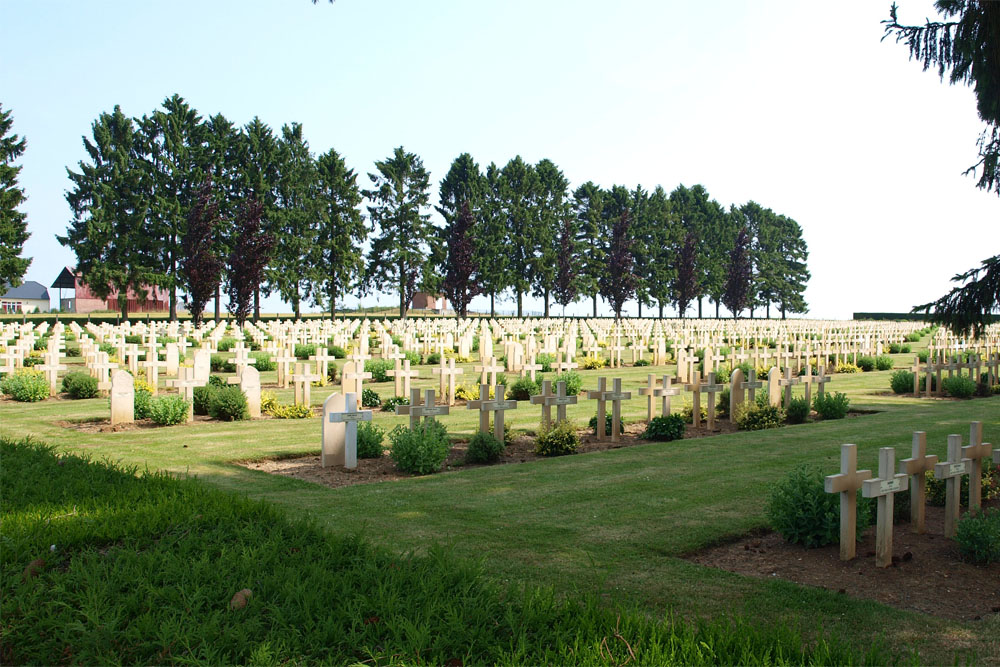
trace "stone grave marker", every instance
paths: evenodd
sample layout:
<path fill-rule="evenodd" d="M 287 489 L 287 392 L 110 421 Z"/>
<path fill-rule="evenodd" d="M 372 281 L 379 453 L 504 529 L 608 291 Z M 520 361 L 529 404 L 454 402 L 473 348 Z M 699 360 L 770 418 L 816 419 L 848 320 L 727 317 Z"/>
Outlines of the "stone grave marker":
<path fill-rule="evenodd" d="M 753 405 L 756 401 L 756 390 L 763 387 L 763 382 L 757 379 L 756 374 L 756 369 L 752 368 L 749 372 L 749 379 L 743 382 L 747 392 L 747 401 Z"/>
<path fill-rule="evenodd" d="M 134 422 L 134 402 L 135 392 L 133 378 L 126 370 L 118 370 L 112 375 L 111 382 L 110 411 L 110 422 L 112 426 Z"/>
<path fill-rule="evenodd" d="M 647 374 L 647 385 L 639 389 L 639 394 L 647 397 L 647 423 L 653 418 L 653 402 L 658 388 L 655 375 L 651 374 Z"/>
<path fill-rule="evenodd" d="M 341 387 L 344 394 L 349 393 L 354 393 L 363 396 L 363 381 L 373 377 L 371 373 L 357 370 L 363 367 L 362 362 L 349 361 L 344 364 L 341 375 Z"/>
<path fill-rule="evenodd" d="M 714 430 L 715 424 L 715 420 L 716 402 L 715 397 L 716 393 L 720 392 L 724 389 L 723 385 L 716 383 L 716 374 L 713 372 L 708 374 L 708 378 L 707 382 L 700 385 L 700 391 L 708 394 L 707 421 L 707 426 L 709 430 Z"/>
<path fill-rule="evenodd" d="M 200 349 L 194 352 L 194 365 L 193 365 L 194 379 L 199 383 L 199 387 L 208 384 L 211 368 L 211 354 L 208 350 Z"/>
<path fill-rule="evenodd" d="M 312 382 L 320 380 L 321 376 L 317 375 L 312 372 L 311 364 L 304 362 L 297 362 L 295 365 L 295 372 L 289 377 L 294 385 L 294 403 L 297 405 L 303 405 L 310 408 L 311 402 L 311 386 Z"/>
<path fill-rule="evenodd" d="M 247 399 L 248 411 L 251 419 L 261 419 L 261 394 L 260 375 L 256 368 L 248 365 L 240 376 L 240 387 Z"/>
<path fill-rule="evenodd" d="M 735 368 L 730 377 L 730 383 L 731 387 L 730 392 L 729 421 L 733 421 L 737 408 L 743 403 L 745 390 L 744 388 L 743 371 L 739 368 Z"/>
<path fill-rule="evenodd" d="M 935 464 L 934 473 L 935 478 L 946 480 L 946 494 L 944 536 L 950 538 L 955 536 L 961 508 L 961 477 L 969 473 L 970 460 L 962 457 L 961 435 L 951 434 L 948 438 L 948 461 Z"/>
<path fill-rule="evenodd" d="M 331 421 L 330 414 L 347 412 L 346 395 L 339 392 L 332 392 L 323 403 L 323 418 L 321 430 L 322 435 L 321 458 L 321 467 L 325 468 L 334 465 L 346 465 L 346 421 Z"/>
<path fill-rule="evenodd" d="M 444 356 L 441 356 L 441 367 L 433 369 L 433 373 L 439 376 L 439 389 L 442 397 L 447 397 L 447 404 L 451 406 L 455 405 L 455 400 L 456 380 L 458 375 L 464 374 L 464 369 L 456 367 L 454 358 L 445 360 Z"/>
<path fill-rule="evenodd" d="M 824 481 L 824 488 L 827 493 L 840 493 L 840 560 L 845 561 L 852 560 L 856 554 L 857 501 L 856 496 L 858 489 L 862 488 L 864 480 L 871 479 L 871 470 L 857 470 L 857 447 L 853 444 L 842 444 L 841 449 L 841 465 L 839 474 L 827 476 Z"/>
<path fill-rule="evenodd" d="M 701 406 L 701 380 L 699 371 L 693 371 L 691 376 L 693 381 L 684 386 L 685 390 L 692 393 L 692 423 L 695 428 L 699 428 L 701 424 L 700 412 Z"/>
<path fill-rule="evenodd" d="M 326 401 L 324 405 L 324 433 L 323 454 L 321 454 L 321 466 L 327 467 L 322 459 L 326 451 L 326 428 L 328 423 L 331 427 L 331 440 L 335 439 L 331 458 L 337 458 L 337 450 L 340 446 L 340 432 L 333 436 L 334 426 L 342 425 L 343 446 L 342 447 L 344 467 L 348 469 L 357 469 L 357 434 L 359 421 L 372 421 L 372 410 L 358 410 L 357 400 L 358 396 L 354 393 L 348 393 L 345 398 L 345 407 L 343 411 L 334 411 L 326 412 Z M 335 393 L 331 397 L 339 395 Z"/>
<path fill-rule="evenodd" d="M 909 475 L 910 505 L 910 519 L 911 531 L 917 534 L 922 534 L 926 532 L 926 472 L 933 470 L 938 461 L 937 455 L 926 455 L 926 433 L 922 431 L 913 432 L 911 458 L 905 459 L 899 462 L 899 472 Z"/>
<path fill-rule="evenodd" d="M 410 420 L 410 429 L 413 430 L 417 427 L 422 419 L 433 418 L 437 416 L 448 415 L 450 411 L 449 406 L 439 406 L 435 405 L 435 393 L 433 389 L 426 389 L 424 403 L 420 405 L 420 389 L 413 388 L 410 392 L 410 405 L 396 405 L 396 415 L 408 415 Z"/>
<path fill-rule="evenodd" d="M 782 401 L 780 388 L 781 382 L 780 372 L 777 367 L 771 367 L 768 372 L 767 383 L 768 397 L 770 405 L 777 407 L 780 406 Z"/>
<path fill-rule="evenodd" d="M 824 385 L 831 380 L 831 376 L 825 375 L 825 367 L 821 365 L 818 368 L 817 375 L 813 377 L 812 382 L 817 385 L 817 396 L 823 396 L 825 392 Z"/>
<path fill-rule="evenodd" d="M 784 389 L 783 396 L 783 407 L 787 410 L 792 399 L 792 387 L 802 381 L 799 377 L 792 377 L 792 370 L 790 366 L 786 366 L 784 369 L 784 377 L 778 380 L 778 385 Z M 770 387 L 770 375 L 769 377 L 769 389 Z"/>
<path fill-rule="evenodd" d="M 193 422 L 193 391 L 195 386 L 204 386 L 205 383 L 199 382 L 193 368 L 189 367 L 181 367 L 179 370 L 179 377 L 176 379 L 168 380 L 166 384 L 177 389 L 182 398 L 186 400 L 188 404 L 188 409 L 187 422 Z"/>
<path fill-rule="evenodd" d="M 969 472 L 970 476 L 969 485 L 969 499 L 968 506 L 970 512 L 981 508 L 982 470 L 982 460 L 990 458 L 991 445 L 982 441 L 982 421 L 973 421 L 970 427 L 970 444 L 962 448 L 962 457 L 970 461 Z"/>
<path fill-rule="evenodd" d="M 877 498 L 876 561 L 876 566 L 882 568 L 889 567 L 892 563 L 892 546 L 894 494 L 906 490 L 908 479 L 905 473 L 895 473 L 894 447 L 884 447 L 879 449 L 879 478 L 864 480 L 862 488 L 863 497 Z"/>
<path fill-rule="evenodd" d="M 165 374 L 172 377 L 177 376 L 180 363 L 179 351 L 176 343 L 169 343 L 166 345 L 165 356 Z"/>
<path fill-rule="evenodd" d="M 489 412 L 485 405 L 489 403 L 489 385 L 481 382 L 480 387 L 479 399 L 467 401 L 466 408 L 470 410 L 472 409 L 479 410 L 479 431 L 484 433 L 489 431 Z"/>
<path fill-rule="evenodd" d="M 662 378 L 661 387 L 656 390 L 656 396 L 661 398 L 661 416 L 668 416 L 671 412 L 672 408 L 671 403 L 671 397 L 680 395 L 682 391 L 682 386 L 673 384 L 674 377 L 665 374 Z"/>

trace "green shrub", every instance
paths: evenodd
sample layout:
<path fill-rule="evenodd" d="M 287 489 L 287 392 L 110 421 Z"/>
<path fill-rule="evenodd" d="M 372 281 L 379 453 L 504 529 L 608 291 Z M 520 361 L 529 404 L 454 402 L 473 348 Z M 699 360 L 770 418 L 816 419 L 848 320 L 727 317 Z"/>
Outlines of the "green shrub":
<path fill-rule="evenodd" d="M 716 407 L 716 416 L 720 418 L 729 418 L 730 399 L 731 395 L 730 387 L 726 386 L 718 395 Z"/>
<path fill-rule="evenodd" d="M 919 332 L 914 332 L 907 335 L 906 340 L 908 342 L 920 342 L 921 336 Z"/>
<path fill-rule="evenodd" d="M 1000 467 L 983 465 L 981 475 L 981 498 L 985 501 L 1000 497 Z M 946 480 L 937 478 L 933 475 L 933 471 L 926 471 L 926 501 L 928 505 L 944 507 L 946 494 Z M 961 479 L 960 496 L 967 501 L 969 492 L 969 475 L 962 475 Z"/>
<path fill-rule="evenodd" d="M 687 424 L 693 424 L 693 405 L 684 405 L 680 413 L 681 416 Z M 705 406 L 700 406 L 699 411 L 702 424 L 707 418 L 707 410 Z"/>
<path fill-rule="evenodd" d="M 546 373 L 552 372 L 552 365 L 557 361 L 553 355 L 545 353 L 541 353 L 536 356 L 536 363 L 541 365 L 541 372 Z"/>
<path fill-rule="evenodd" d="M 385 432 L 383 428 L 372 422 L 362 422 L 358 424 L 357 439 L 357 458 L 364 459 L 380 458 L 384 452 L 383 443 Z"/>
<path fill-rule="evenodd" d="M 327 368 L 327 379 L 329 383 L 336 383 L 337 381 L 338 370 L 336 365 L 333 363 L 328 363 Z"/>
<path fill-rule="evenodd" d="M 369 359 L 364 362 L 364 371 L 372 374 L 372 382 L 378 383 L 388 381 L 387 371 L 394 369 L 394 363 L 387 359 Z"/>
<path fill-rule="evenodd" d="M 266 413 L 275 418 L 280 419 L 301 419 L 313 417 L 313 413 L 311 408 L 303 404 L 278 404 L 276 401 L 270 405 Z M 263 404 L 262 398 L 262 411 L 264 411 Z"/>
<path fill-rule="evenodd" d="M 328 347 L 328 354 L 338 359 L 342 359 L 346 357 L 346 352 L 343 347 L 335 345 Z"/>
<path fill-rule="evenodd" d="M 228 382 L 223 377 L 216 375 L 210 375 L 208 379 L 208 385 L 214 387 L 223 387 L 228 385 Z"/>
<path fill-rule="evenodd" d="M 604 433 L 609 436 L 613 431 L 613 420 L 611 412 L 605 412 L 605 426 Z M 591 417 L 588 424 L 589 427 L 596 435 L 597 431 L 597 415 Z M 619 424 L 619 432 L 620 434 L 625 432 L 625 424 L 623 419 L 620 419 Z"/>
<path fill-rule="evenodd" d="M 511 399 L 521 401 L 530 400 L 530 396 L 537 395 L 540 391 L 539 383 L 526 376 L 515 381 L 508 389 L 507 394 Z"/>
<path fill-rule="evenodd" d="M 900 394 L 913 393 L 914 373 L 906 370 L 897 370 L 890 376 L 890 387 L 895 394 Z"/>
<path fill-rule="evenodd" d="M 893 359 L 887 355 L 881 355 L 875 358 L 875 369 L 881 371 L 892 370 L 894 363 Z"/>
<path fill-rule="evenodd" d="M 876 361 L 874 357 L 866 355 L 858 357 L 856 365 L 864 372 L 870 372 L 874 370 L 876 365 Z"/>
<path fill-rule="evenodd" d="M 497 440 L 491 432 L 477 432 L 469 442 L 467 452 L 464 460 L 469 463 L 489 463 L 498 461 L 505 448 L 504 443 Z"/>
<path fill-rule="evenodd" d="M 773 528 L 789 542 L 803 545 L 809 548 L 821 547 L 839 541 L 840 511 L 839 494 L 826 493 L 824 487 L 824 473 L 815 466 L 804 465 L 795 468 L 783 479 L 773 485 L 767 499 L 766 515 Z M 859 500 L 858 505 L 857 534 L 859 538 L 871 522 L 871 502 L 863 502 L 858 491 Z"/>
<path fill-rule="evenodd" d="M 562 381 L 566 383 L 566 396 L 574 396 L 579 394 L 582 388 L 582 376 L 578 373 L 574 371 L 567 371 L 556 375 L 552 378 L 552 384 L 554 391 L 557 386 L 558 382 Z"/>
<path fill-rule="evenodd" d="M 753 431 L 780 427 L 785 423 L 786 417 L 783 409 L 779 406 L 773 406 L 768 403 L 752 403 L 748 401 L 740 404 L 736 414 L 733 419 L 739 429 Z"/>
<path fill-rule="evenodd" d="M 647 425 L 647 427 L 641 437 L 646 440 L 665 441 L 671 441 L 683 438 L 685 431 L 685 423 L 683 417 L 677 414 L 670 414 L 670 415 L 654 417 Z"/>
<path fill-rule="evenodd" d="M 210 367 L 212 372 L 226 372 L 227 368 L 228 358 L 222 354 L 212 354 L 210 358 Z"/>
<path fill-rule="evenodd" d="M 650 366 L 651 362 L 646 359 L 637 359 L 632 366 L 637 367 L 643 367 Z"/>
<path fill-rule="evenodd" d="M 250 417 L 248 408 L 247 399 L 241 388 L 236 385 L 230 385 L 215 390 L 211 397 L 209 405 L 209 413 L 213 419 L 224 421 L 246 420 Z"/>
<path fill-rule="evenodd" d="M 803 397 L 799 398 L 792 398 L 786 411 L 786 420 L 788 424 L 799 424 L 803 423 L 807 420 L 810 413 L 810 406 L 807 400 Z"/>
<path fill-rule="evenodd" d="M 63 386 L 66 392 L 74 399 L 89 399 L 99 396 L 98 379 L 81 372 L 73 372 L 64 377 L 63 382 Z"/>
<path fill-rule="evenodd" d="M 395 412 L 395 408 L 400 405 L 409 405 L 409 397 L 392 396 L 384 400 L 380 409 L 386 412 Z"/>
<path fill-rule="evenodd" d="M 149 406 L 149 416 L 156 424 L 163 425 L 173 425 L 185 422 L 187 418 L 189 404 L 187 400 L 177 394 L 158 397 L 152 399 Z"/>
<path fill-rule="evenodd" d="M 897 354 L 901 352 L 901 345 L 898 343 L 891 343 L 888 348 L 890 354 Z"/>
<path fill-rule="evenodd" d="M 29 356 L 22 359 L 22 364 L 24 368 L 32 368 L 37 365 L 42 365 L 44 361 L 43 357 L 39 356 Z"/>
<path fill-rule="evenodd" d="M 852 374 L 856 373 L 861 372 L 861 368 L 859 366 L 846 362 L 842 362 L 836 366 L 835 372 L 839 374 Z"/>
<path fill-rule="evenodd" d="M 276 370 L 276 363 L 271 359 L 270 355 L 264 352 L 254 352 L 249 355 L 255 360 L 254 366 L 259 372 L 272 371 Z"/>
<path fill-rule="evenodd" d="M 551 425 L 541 430 L 536 437 L 535 448 L 536 454 L 543 456 L 555 456 L 572 454 L 576 452 L 580 443 L 579 437 L 573 424 L 568 419 Z"/>
<path fill-rule="evenodd" d="M 850 401 L 846 394 L 839 392 L 826 392 L 821 395 L 817 394 L 813 400 L 813 408 L 819 415 L 823 419 L 840 419 L 845 418 L 849 410 Z"/>
<path fill-rule="evenodd" d="M 428 354 L 425 363 L 429 365 L 437 365 L 441 363 L 441 354 L 436 352 Z"/>
<path fill-rule="evenodd" d="M 362 407 L 379 407 L 381 404 L 381 400 L 379 394 L 370 388 L 363 388 L 362 397 Z"/>
<path fill-rule="evenodd" d="M 947 394 L 953 397 L 962 399 L 969 398 L 976 392 L 976 382 L 963 375 L 956 375 L 942 379 L 942 387 Z"/>
<path fill-rule="evenodd" d="M 144 342 L 142 335 L 125 335 L 125 343 L 129 344 L 133 344 L 142 345 Z"/>
<path fill-rule="evenodd" d="M 316 344 L 296 344 L 294 348 L 294 355 L 297 359 L 304 360 L 308 359 L 309 356 L 314 356 L 316 353 Z"/>
<path fill-rule="evenodd" d="M 35 402 L 45 400 L 49 395 L 49 384 L 44 375 L 40 372 L 27 369 L 23 369 L 5 376 L 0 383 L 0 392 L 10 396 L 16 401 L 23 402 Z"/>
<path fill-rule="evenodd" d="M 63 377 L 61 381 L 61 391 L 64 393 L 69 393 L 71 385 L 77 380 L 79 376 L 89 377 L 89 374 L 83 371 L 75 370 L 69 372 L 65 375 Z"/>
<path fill-rule="evenodd" d="M 134 394 L 134 419 L 147 419 L 150 415 L 150 406 L 152 399 L 152 394 L 148 390 L 136 388 Z"/>
<path fill-rule="evenodd" d="M 409 360 L 412 366 L 421 364 L 421 356 L 418 352 L 407 350 L 402 352 L 405 360 Z"/>
<path fill-rule="evenodd" d="M 236 341 L 233 337 L 224 337 L 219 340 L 217 347 L 218 352 L 229 352 L 234 348 Z"/>
<path fill-rule="evenodd" d="M 214 385 L 210 384 L 205 386 L 193 387 L 193 393 L 192 408 L 195 415 L 208 416 L 212 398 L 218 387 Z"/>
<path fill-rule="evenodd" d="M 901 352 L 905 354 L 909 354 L 911 351 L 911 346 L 908 344 L 903 344 L 901 347 Z"/>
<path fill-rule="evenodd" d="M 580 364 L 582 369 L 587 370 L 592 370 L 604 368 L 609 362 L 602 356 L 596 356 L 586 355 Z"/>
<path fill-rule="evenodd" d="M 1000 561 L 1000 508 L 993 508 L 982 511 L 975 515 L 967 513 L 959 521 L 955 537 L 960 553 L 965 560 L 978 564 L 984 565 Z"/>
<path fill-rule="evenodd" d="M 917 353 L 918 360 L 922 363 L 927 363 L 929 357 L 929 353 L 926 349 Z"/>
<path fill-rule="evenodd" d="M 447 456 L 450 446 L 445 427 L 439 420 L 425 419 L 413 430 L 401 425 L 394 428 L 389 434 L 391 456 L 397 466 L 401 471 L 419 475 L 424 475 L 439 471 Z"/>
<path fill-rule="evenodd" d="M 65 353 L 67 357 L 78 358 L 82 356 L 82 353 L 79 347 L 67 347 Z"/>

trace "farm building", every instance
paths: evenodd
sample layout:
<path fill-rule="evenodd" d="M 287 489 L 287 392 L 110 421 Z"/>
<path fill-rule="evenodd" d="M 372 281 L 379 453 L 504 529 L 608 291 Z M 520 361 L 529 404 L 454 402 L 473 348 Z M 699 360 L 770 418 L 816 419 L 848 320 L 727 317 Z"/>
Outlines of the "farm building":
<path fill-rule="evenodd" d="M 72 268 L 65 267 L 50 287 L 60 290 L 59 295 L 60 311 L 84 314 L 101 311 L 120 312 L 119 293 L 113 290 L 107 299 L 102 299 L 93 293 Z M 158 287 L 145 287 L 145 301 L 140 301 L 139 293 L 131 286 L 127 294 L 129 312 L 166 312 L 169 308 L 169 295 L 166 290 Z M 74 296 L 65 298 L 62 294 L 63 290 L 73 290 Z"/>

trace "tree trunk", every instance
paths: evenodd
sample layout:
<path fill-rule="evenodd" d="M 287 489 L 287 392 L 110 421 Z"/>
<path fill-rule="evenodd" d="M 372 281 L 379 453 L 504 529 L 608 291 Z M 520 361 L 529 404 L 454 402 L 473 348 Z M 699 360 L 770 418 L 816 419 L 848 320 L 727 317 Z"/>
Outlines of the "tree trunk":
<path fill-rule="evenodd" d="M 598 296 L 596 292 L 593 295 L 593 317 L 597 319 L 597 316 Z"/>
<path fill-rule="evenodd" d="M 254 322 L 259 321 L 260 317 L 260 289 L 258 285 L 254 292 Z"/>
<path fill-rule="evenodd" d="M 406 308 L 404 291 L 401 286 L 399 294 L 399 308 L 400 318 L 406 318 Z"/>
<path fill-rule="evenodd" d="M 702 318 L 703 297 L 698 297 L 698 319 Z"/>
<path fill-rule="evenodd" d="M 769 319 L 770 319 L 770 302 L 768 301 L 766 305 L 766 318 Z"/>
<path fill-rule="evenodd" d="M 550 307 L 549 302 L 550 298 L 550 294 L 547 288 L 544 291 L 544 317 L 547 318 L 549 317 Z"/>
<path fill-rule="evenodd" d="M 719 320 L 720 314 L 720 305 L 718 301 L 716 301 L 715 304 L 715 318 Z"/>
<path fill-rule="evenodd" d="M 523 313 L 522 292 L 518 290 L 517 295 L 517 317 L 522 319 Z"/>
<path fill-rule="evenodd" d="M 296 320 L 300 319 L 300 299 L 297 293 L 293 300 L 293 307 L 294 315 Z"/>
<path fill-rule="evenodd" d="M 782 320 L 786 319 L 786 307 L 784 303 L 782 303 L 781 306 L 781 318 Z"/>
<path fill-rule="evenodd" d="M 214 308 L 214 317 L 216 322 L 221 321 L 221 283 L 218 283 L 216 289 Z"/>
<path fill-rule="evenodd" d="M 750 319 L 753 319 L 754 315 L 754 306 L 751 306 L 750 309 Z"/>
<path fill-rule="evenodd" d="M 331 287 L 329 296 L 330 300 L 330 313 L 331 319 L 334 319 L 336 312 L 336 289 L 333 287 Z"/>
<path fill-rule="evenodd" d="M 177 291 L 176 287 L 177 269 L 177 263 L 173 248 L 170 252 L 171 272 L 172 281 L 169 299 L 169 318 L 172 322 L 177 319 Z M 175 249 L 177 244 L 176 234 L 172 239 Z"/>
<path fill-rule="evenodd" d="M 495 319 L 495 293 L 491 291 L 490 296 L 490 317 Z"/>
<path fill-rule="evenodd" d="M 642 319 L 642 302 L 640 299 L 638 302 L 638 318 Z"/>
<path fill-rule="evenodd" d="M 663 319 L 664 304 L 661 301 L 659 304 L 659 319 Z"/>

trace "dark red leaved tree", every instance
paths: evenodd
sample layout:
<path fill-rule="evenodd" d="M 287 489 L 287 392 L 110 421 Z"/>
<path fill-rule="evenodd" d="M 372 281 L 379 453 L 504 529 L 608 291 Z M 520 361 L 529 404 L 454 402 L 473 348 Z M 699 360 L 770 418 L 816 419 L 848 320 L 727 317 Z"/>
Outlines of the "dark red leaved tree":
<path fill-rule="evenodd" d="M 471 232 L 475 221 L 468 201 L 463 201 L 456 219 L 451 228 L 445 265 L 445 275 L 442 287 L 443 294 L 452 304 L 458 317 L 466 317 L 469 304 L 474 296 L 482 293 L 481 282 L 478 278 L 474 258 L 475 247 Z"/>
<path fill-rule="evenodd" d="M 224 264 L 217 251 L 215 240 L 215 230 L 219 223 L 219 206 L 212 195 L 212 183 L 210 178 L 205 181 L 189 214 L 187 230 L 182 239 L 181 246 L 181 259 L 179 268 L 187 293 L 185 300 L 195 326 L 201 323 L 205 307 L 219 285 Z"/>
<path fill-rule="evenodd" d="M 697 241 L 694 232 L 688 232 L 678 254 L 678 263 L 674 294 L 679 316 L 684 317 L 688 306 L 697 295 L 699 284 L 697 272 Z"/>
<path fill-rule="evenodd" d="M 730 253 L 723 302 L 732 313 L 735 319 L 749 305 L 752 279 L 752 263 L 750 253 L 750 241 L 747 229 L 744 225 L 739 231 L 733 248 Z"/>
<path fill-rule="evenodd" d="M 606 251 L 606 270 L 598 281 L 600 294 L 608 301 L 615 313 L 616 319 L 620 319 L 622 310 L 626 301 L 635 296 L 637 280 L 634 271 L 634 258 L 632 250 L 633 239 L 630 232 L 631 222 L 629 211 L 625 209 L 612 226 L 610 239 Z"/>
<path fill-rule="evenodd" d="M 229 299 L 228 310 L 236 318 L 240 327 L 244 324 L 253 305 L 254 295 L 262 280 L 264 269 L 268 265 L 276 238 L 262 227 L 263 204 L 255 200 L 250 200 L 241 209 L 234 224 L 235 241 L 229 259 L 227 293 Z"/>

